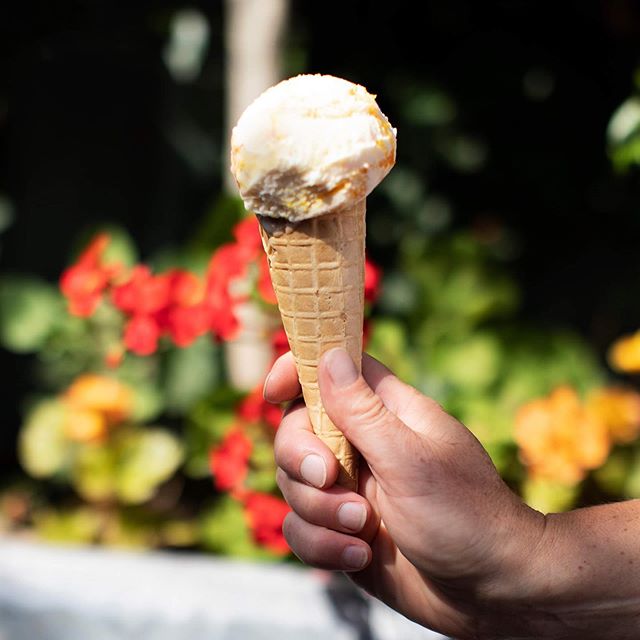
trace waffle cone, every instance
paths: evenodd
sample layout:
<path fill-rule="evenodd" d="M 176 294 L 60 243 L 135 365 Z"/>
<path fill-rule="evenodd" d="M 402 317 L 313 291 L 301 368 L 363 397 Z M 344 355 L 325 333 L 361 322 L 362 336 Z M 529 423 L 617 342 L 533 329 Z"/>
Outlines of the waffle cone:
<path fill-rule="evenodd" d="M 261 233 L 264 247 L 268 257 L 271 277 L 283 323 L 296 364 L 304 398 L 314 432 L 326 443 L 335 455 L 340 465 L 338 484 L 353 490 L 357 489 L 358 454 L 329 418 L 322 406 L 318 383 L 318 362 L 324 352 L 335 347 L 345 348 L 360 371 L 361 367 L 363 336 L 365 224 L 365 198 L 351 208 L 295 223 L 271 218 L 261 218 Z"/>

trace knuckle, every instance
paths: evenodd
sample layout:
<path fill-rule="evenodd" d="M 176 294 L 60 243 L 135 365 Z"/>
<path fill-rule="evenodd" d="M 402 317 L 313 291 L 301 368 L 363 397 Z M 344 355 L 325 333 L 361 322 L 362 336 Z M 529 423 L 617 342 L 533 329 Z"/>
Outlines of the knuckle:
<path fill-rule="evenodd" d="M 365 390 L 359 393 L 352 399 L 351 406 L 351 413 L 359 422 L 367 424 L 377 424 L 384 421 L 387 416 L 387 410 L 379 397 L 370 390 Z"/>
<path fill-rule="evenodd" d="M 283 469 L 284 472 L 290 473 L 295 469 L 296 463 L 297 451 L 295 445 L 294 438 L 288 436 L 284 434 L 280 437 L 276 437 L 274 444 L 274 458 L 277 466 Z"/>

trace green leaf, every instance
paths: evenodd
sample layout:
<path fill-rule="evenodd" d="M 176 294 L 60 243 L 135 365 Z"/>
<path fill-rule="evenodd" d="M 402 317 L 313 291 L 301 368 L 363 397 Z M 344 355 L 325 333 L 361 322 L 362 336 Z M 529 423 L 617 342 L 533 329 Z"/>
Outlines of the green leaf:
<path fill-rule="evenodd" d="M 0 281 L 0 341 L 7 349 L 22 353 L 35 351 L 42 347 L 54 328 L 58 315 L 65 313 L 63 300 L 54 287 L 42 281 L 33 278 L 17 276 L 4 276 Z"/>
<path fill-rule="evenodd" d="M 439 342 L 431 359 L 431 368 L 448 383 L 469 392 L 476 392 L 486 389 L 495 382 L 499 374 L 502 360 L 502 353 L 501 346 L 496 337 L 488 333 L 475 333 L 462 340 L 444 340 Z"/>
<path fill-rule="evenodd" d="M 177 469 L 183 460 L 183 449 L 177 438 L 163 429 L 156 428 L 123 433 L 118 446 L 118 458 L 115 490 L 118 498 L 124 502 L 133 504 L 144 502 L 152 497 L 159 484 L 169 479 Z"/>
<path fill-rule="evenodd" d="M 72 544 L 85 544 L 93 542 L 97 537 L 102 524 L 102 519 L 98 513 L 90 508 L 81 507 L 76 509 L 60 510 L 48 510 L 36 513 L 34 517 L 34 523 L 36 531 L 41 538 L 48 541 Z"/>
<path fill-rule="evenodd" d="M 19 434 L 18 449 L 20 461 L 25 470 L 31 475 L 39 478 L 51 476 L 63 470 L 68 462 L 71 448 L 64 434 L 64 405 L 56 400 L 48 400 L 39 403 L 30 410 Z"/>
<path fill-rule="evenodd" d="M 276 467 L 274 457 L 272 427 L 263 428 L 256 425 L 254 428 L 248 427 L 249 431 L 248 434 L 253 443 L 253 447 L 249 463 L 249 473 L 246 482 L 247 488 L 266 493 L 274 491 L 277 487 L 275 479 L 276 475 Z"/>
<path fill-rule="evenodd" d="M 134 390 L 134 404 L 132 414 L 133 422 L 149 422 L 159 416 L 165 408 L 165 397 L 159 381 L 159 358 L 155 356 L 137 356 L 129 353 L 118 370 L 119 378 Z"/>
<path fill-rule="evenodd" d="M 185 472 L 193 477 L 206 477 L 210 475 L 209 464 L 209 452 L 212 446 L 219 442 L 227 431 L 236 420 L 236 416 L 231 412 L 210 410 L 206 411 L 200 410 L 194 414 L 187 424 L 185 435 L 185 442 L 187 450 Z"/>
<path fill-rule="evenodd" d="M 513 412 L 506 407 L 490 394 L 486 393 L 472 396 L 466 395 L 458 401 L 456 414 L 459 419 L 472 431 L 485 447 L 497 444 L 507 444 L 513 442 Z"/>
<path fill-rule="evenodd" d="M 160 535 L 164 545 L 175 547 L 186 547 L 195 545 L 198 541 L 200 533 L 198 523 L 191 520 L 181 520 L 175 519 L 163 523 L 160 530 Z"/>
<path fill-rule="evenodd" d="M 521 404 L 533 398 L 546 395 L 555 387 L 562 384 L 573 385 L 578 391 L 583 393 L 603 382 L 604 377 L 595 357 L 584 341 L 572 334 L 564 332 L 521 331 L 508 331 L 502 337 L 508 356 L 505 360 L 505 368 L 502 374 L 503 384 L 501 394 L 504 401 L 515 410 Z"/>
<path fill-rule="evenodd" d="M 164 377 L 164 399 L 168 410 L 178 414 L 184 414 L 197 402 L 210 393 L 218 383 L 220 378 L 218 348 L 208 336 L 204 336 L 187 348 L 177 349 L 172 349 L 167 356 Z"/>
<path fill-rule="evenodd" d="M 74 487 L 85 500 L 92 502 L 98 502 L 111 499 L 115 496 L 116 486 L 116 469 L 117 461 L 116 452 L 113 447 L 106 444 L 87 444 L 78 446 L 72 469 L 72 482 Z"/>
<path fill-rule="evenodd" d="M 630 457 L 629 456 L 626 472 L 627 476 L 624 483 L 623 496 L 627 498 L 640 498 L 640 452 L 636 449 Z"/>
<path fill-rule="evenodd" d="M 139 382 L 133 386 L 134 392 L 134 401 L 132 411 L 132 419 L 136 422 L 147 422 L 156 418 L 163 410 L 165 406 L 165 399 L 161 390 L 151 381 Z"/>
<path fill-rule="evenodd" d="M 196 229 L 189 243 L 189 250 L 198 252 L 203 250 L 208 251 L 213 251 L 222 244 L 232 240 L 232 228 L 246 213 L 242 200 L 236 196 L 222 195 L 216 201 L 211 209 Z"/>
<path fill-rule="evenodd" d="M 448 95 L 437 89 L 431 87 L 420 90 L 414 95 L 406 100 L 403 106 L 404 117 L 411 123 L 416 125 L 437 126 L 441 126 L 449 124 L 455 119 L 457 112 L 455 104 Z"/>
<path fill-rule="evenodd" d="M 219 554 L 250 559 L 265 559 L 273 557 L 268 551 L 257 546 L 253 541 L 245 516 L 243 507 L 240 503 L 228 496 L 224 495 L 220 497 L 214 506 L 203 513 L 201 518 L 200 535 L 203 546 L 207 549 Z"/>
<path fill-rule="evenodd" d="M 607 131 L 607 137 L 609 144 L 615 146 L 627 143 L 632 139 L 637 138 L 638 133 L 640 133 L 640 98 L 635 96 L 629 98 L 620 105 L 612 115 L 608 124 Z"/>
<path fill-rule="evenodd" d="M 418 307 L 421 296 L 420 288 L 416 282 L 405 274 L 400 272 L 391 271 L 385 273 L 380 297 L 378 301 L 378 307 L 385 312 L 390 314 L 406 316 L 410 314 Z"/>
<path fill-rule="evenodd" d="M 147 514 L 127 508 L 119 508 L 117 511 L 110 513 L 101 532 L 101 543 L 115 547 L 129 549 L 146 549 L 159 546 L 161 539 L 158 518 L 151 517 Z"/>
<path fill-rule="evenodd" d="M 72 469 L 72 480 L 76 490 L 88 501 L 102 501 L 116 498 L 126 504 L 140 504 L 151 498 L 160 484 L 169 479 L 178 468 L 183 459 L 182 446 L 175 436 L 161 428 L 130 429 L 123 427 L 107 443 L 78 445 Z"/>
<path fill-rule="evenodd" d="M 510 443 L 506 442 L 488 442 L 484 447 L 491 458 L 494 465 L 503 478 L 511 475 L 511 471 L 514 466 L 514 462 L 517 462 L 517 448 Z"/>
<path fill-rule="evenodd" d="M 523 484 L 522 491 L 523 498 L 526 503 L 533 508 L 544 513 L 566 511 L 573 507 L 579 492 L 579 485 L 573 486 L 569 486 L 546 480 L 527 478 Z"/>
<path fill-rule="evenodd" d="M 184 435 L 186 454 L 185 472 L 189 475 L 196 478 L 202 478 L 210 475 L 209 464 L 209 452 L 212 446 L 220 442 L 230 427 L 237 419 L 235 412 L 235 407 L 243 395 L 227 387 L 219 387 L 205 399 L 192 408 L 187 417 Z"/>
<path fill-rule="evenodd" d="M 392 319 L 373 319 L 371 329 L 371 333 L 367 347 L 367 352 L 390 368 L 398 377 L 409 384 L 413 384 L 416 376 L 416 368 L 410 354 L 406 331 L 402 323 Z"/>
<path fill-rule="evenodd" d="M 638 479 L 631 473 L 633 460 L 628 449 L 617 449 L 610 454 L 604 465 L 592 472 L 593 477 L 600 487 L 610 494 L 616 496 L 637 497 L 640 493 L 634 496 L 634 484 L 636 484 Z"/>

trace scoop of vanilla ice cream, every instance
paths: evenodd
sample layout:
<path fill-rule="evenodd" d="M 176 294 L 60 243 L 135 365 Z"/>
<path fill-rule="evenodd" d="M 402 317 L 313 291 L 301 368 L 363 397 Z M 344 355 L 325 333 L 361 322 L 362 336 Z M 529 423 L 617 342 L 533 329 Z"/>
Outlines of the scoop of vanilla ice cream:
<path fill-rule="evenodd" d="M 395 162 L 396 132 L 378 106 L 374 97 L 362 86 L 328 75 L 300 75 L 281 82 L 267 90 L 245 110 L 232 132 L 231 145 L 231 168 L 246 208 L 257 214 L 296 221 L 307 219 L 350 206 L 368 195 L 387 174 Z"/>

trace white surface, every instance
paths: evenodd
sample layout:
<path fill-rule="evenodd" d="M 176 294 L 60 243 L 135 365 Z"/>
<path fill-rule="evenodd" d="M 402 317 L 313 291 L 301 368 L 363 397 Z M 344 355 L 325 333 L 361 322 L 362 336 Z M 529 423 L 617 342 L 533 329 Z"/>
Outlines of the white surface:
<path fill-rule="evenodd" d="M 358 640 L 358 634 L 352 626 L 339 620 L 326 591 L 331 574 L 290 566 L 247 563 L 216 559 L 207 556 L 165 553 L 140 553 L 88 548 L 68 548 L 0 540 L 0 640 L 206 640 L 300 640 Z M 372 640 L 435 640 L 442 637 L 418 626 L 369 597 L 368 616 Z"/>

